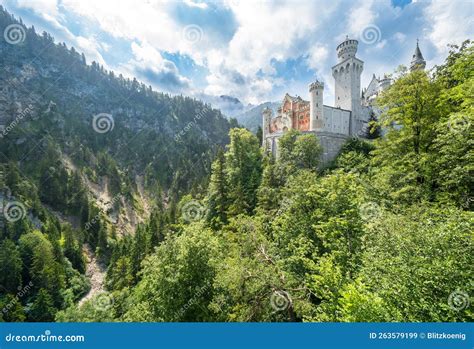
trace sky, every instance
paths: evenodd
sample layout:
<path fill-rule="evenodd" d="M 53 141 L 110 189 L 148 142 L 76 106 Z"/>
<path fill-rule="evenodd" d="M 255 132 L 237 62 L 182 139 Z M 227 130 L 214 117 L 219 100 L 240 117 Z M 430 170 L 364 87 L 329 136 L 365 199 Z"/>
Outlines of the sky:
<path fill-rule="evenodd" d="M 288 1 L 230 0 L 209 1 L 187 0 L 179 1 L 131 0 L 0 0 L 0 4 L 29 26 L 34 25 L 37 32 L 47 31 L 59 42 L 63 42 L 84 53 L 89 63 L 95 60 L 108 69 L 151 85 L 158 91 L 192 96 L 210 102 L 217 96 L 226 95 L 238 98 L 246 105 L 281 100 L 286 92 L 308 98 L 308 84 L 317 79 L 325 83 L 324 103 L 334 105 L 334 81 L 330 68 L 337 63 L 336 46 L 348 36 L 359 41 L 357 57 L 365 61 L 361 87 L 367 86 L 373 74 L 380 76 L 391 73 L 401 64 L 409 65 L 417 40 L 429 68 L 444 61 L 450 43 L 459 44 L 466 39 L 473 39 L 474 1 L 452 0 L 448 1 L 372 0 L 357 1 L 343 0 L 292 0 Z"/>

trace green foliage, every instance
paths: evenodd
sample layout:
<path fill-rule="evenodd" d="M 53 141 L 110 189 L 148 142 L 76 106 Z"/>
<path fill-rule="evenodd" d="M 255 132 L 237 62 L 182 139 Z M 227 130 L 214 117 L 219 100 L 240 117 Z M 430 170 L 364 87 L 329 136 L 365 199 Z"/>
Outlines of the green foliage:
<path fill-rule="evenodd" d="M 8 293 L 15 293 L 21 285 L 22 279 L 22 262 L 20 254 L 17 247 L 13 241 L 6 239 L 0 245 L 0 291 Z"/>
<path fill-rule="evenodd" d="M 54 101 L 55 106 L 35 104 L 36 112 L 0 140 L 1 151 L 9 161 L 0 160 L 1 200 L 22 202 L 26 216 L 15 222 L 2 221 L 0 236 L 0 321 L 394 321 L 474 321 L 472 309 L 466 306 L 473 291 L 472 194 L 474 98 L 474 46 L 469 42 L 453 47 L 445 63 L 432 72 L 399 70 L 393 85 L 379 96 L 380 121 L 372 115 L 370 140 L 349 139 L 334 162 L 318 172 L 321 149 L 317 137 L 292 130 L 280 138 L 278 159 L 262 153 L 260 136 L 240 128 L 228 129 L 235 124 L 207 105 L 187 97 L 162 95 L 138 82 L 107 72 L 95 62 L 88 66 L 84 57 L 62 45 L 55 45 L 47 33 L 40 37 L 29 28 L 26 44 L 13 51 L 1 41 L 2 67 L 0 79 L 11 79 L 37 51 L 47 49 L 45 67 L 31 62 L 25 89 L 31 93 L 52 85 L 44 99 Z M 86 263 L 82 250 L 88 244 L 107 268 L 104 290 L 81 302 L 92 286 L 85 275 Z M 92 131 L 87 117 L 106 110 L 114 111 L 114 131 L 102 135 Z M 137 225 L 134 234 L 123 234 L 107 215 L 132 210 L 140 214 L 129 225 Z M 102 190 L 119 197 L 107 211 L 91 194 Z M 0 12 L 0 29 L 16 21 L 2 8 Z M 115 92 L 130 96 L 130 106 L 120 108 Z M 70 75 L 59 81 L 55 71 L 72 66 Z M 19 90 L 14 101 L 30 102 Z M 464 297 L 465 305 L 452 302 L 455 295 Z M 231 139 L 225 151 L 215 152 Z M 14 113 L 14 104 L 5 108 Z"/>
<path fill-rule="evenodd" d="M 36 322 L 46 322 L 53 321 L 56 310 L 53 304 L 53 299 L 46 289 L 41 288 L 38 293 L 29 311 L 29 320 Z"/>
<path fill-rule="evenodd" d="M 212 165 L 212 172 L 209 185 L 207 203 L 208 210 L 206 216 L 206 220 L 213 229 L 217 229 L 227 223 L 227 212 L 229 208 L 229 191 L 227 179 L 225 171 L 225 160 L 223 151 L 219 151 L 216 159 Z"/>
<path fill-rule="evenodd" d="M 130 302 L 133 304 L 123 318 L 127 321 L 208 321 L 212 319 L 209 306 L 213 296 L 213 282 L 216 272 L 216 262 L 220 254 L 218 241 L 215 235 L 200 224 L 195 224 L 187 226 L 180 236 L 170 237 L 157 248 L 155 253 L 145 260 L 141 280 L 133 291 Z"/>
<path fill-rule="evenodd" d="M 414 207 L 402 214 L 386 213 L 368 227 L 365 242 L 365 251 L 362 257 L 362 267 L 359 275 L 360 279 L 370 291 L 382 299 L 388 321 L 473 321 L 473 313 L 468 307 L 458 311 L 449 304 L 450 293 L 461 290 L 472 295 L 473 289 L 471 281 L 474 275 L 470 266 L 474 252 L 474 247 L 472 243 L 473 219 L 472 212 L 463 212 L 457 209 L 446 207 L 441 209 L 437 207 Z M 379 321 L 378 316 L 365 318 L 368 321 Z M 358 315 L 348 311 L 349 318 Z"/>
<path fill-rule="evenodd" d="M 234 215 L 242 213 L 251 213 L 256 206 L 257 200 L 256 194 L 261 180 L 261 157 L 260 146 L 258 140 L 250 131 L 243 129 L 232 129 L 230 132 L 230 143 L 227 151 L 225 155 L 225 162 L 226 166 L 225 170 L 229 189 L 229 197 L 230 203 L 229 208 L 229 212 Z"/>

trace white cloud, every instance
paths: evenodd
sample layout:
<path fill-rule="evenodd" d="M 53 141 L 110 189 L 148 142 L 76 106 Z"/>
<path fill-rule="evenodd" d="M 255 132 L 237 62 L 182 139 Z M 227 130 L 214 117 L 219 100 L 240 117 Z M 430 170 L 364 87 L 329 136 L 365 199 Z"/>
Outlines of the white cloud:
<path fill-rule="evenodd" d="M 393 36 L 394 39 L 400 43 L 404 43 L 406 41 L 407 35 L 403 33 L 399 32 L 396 32 Z"/>
<path fill-rule="evenodd" d="M 429 4 L 425 10 L 425 16 L 431 27 L 428 36 L 432 43 L 437 49 L 439 54 L 446 54 L 448 50 L 447 44 L 460 44 L 465 40 L 473 37 L 474 31 L 473 21 L 474 5 L 473 1 L 436 1 Z"/>
<path fill-rule="evenodd" d="M 107 62 L 104 59 L 99 50 L 104 48 L 103 44 L 93 37 L 89 38 L 74 35 L 63 22 L 64 22 L 63 14 L 59 11 L 58 1 L 54 0 L 37 0 L 33 1 L 21 0 L 17 0 L 15 5 L 20 8 L 32 10 L 52 27 L 55 29 L 55 36 L 57 41 L 65 41 L 69 46 L 73 46 L 76 50 L 85 54 L 89 61 L 95 61 L 107 68 L 108 68 Z M 49 31 L 48 28 L 42 28 L 41 26 L 37 28 L 40 32 L 44 30 Z"/>
<path fill-rule="evenodd" d="M 352 7 L 349 12 L 351 14 L 347 17 L 348 29 L 348 34 L 352 37 L 358 38 L 361 34 L 365 28 L 372 24 L 376 18 L 376 16 L 372 8 L 374 0 L 360 0 L 355 2 L 354 2 Z"/>
<path fill-rule="evenodd" d="M 329 51 L 327 47 L 322 45 L 314 44 L 310 49 L 307 60 L 307 65 L 311 68 L 316 70 L 320 69 L 325 66 L 326 61 L 328 57 Z"/>
<path fill-rule="evenodd" d="M 137 77 L 149 84 L 160 87 L 160 89 L 170 93 L 183 92 L 187 93 L 192 81 L 180 75 L 176 65 L 171 61 L 163 58 L 159 51 L 146 42 L 139 44 L 132 41 L 131 48 L 134 58 L 125 64 L 123 64 L 121 68 L 126 71 L 126 75 L 132 77 Z"/>
<path fill-rule="evenodd" d="M 223 6 L 233 14 L 236 26 L 223 36 L 221 27 L 214 23 L 206 23 L 197 18 L 202 34 L 198 42 L 187 41 L 182 33 L 186 25 L 195 24 L 187 17 L 191 23 L 183 23 L 183 18 L 178 18 L 175 1 L 104 0 L 100 1 L 55 0 L 17 0 L 18 6 L 31 8 L 61 34 L 53 33 L 59 39 L 73 45 L 80 51 L 84 51 L 89 61 L 95 60 L 107 67 L 102 55 L 113 55 L 114 51 L 108 42 L 93 35 L 85 37 L 73 35 L 67 27 L 64 16 L 65 11 L 74 14 L 93 28 L 97 26 L 101 31 L 130 42 L 130 52 L 134 57 L 126 62 L 120 62 L 121 57 L 115 57 L 116 65 L 126 75 L 145 79 L 161 89 L 166 88 L 160 82 L 171 81 L 185 93 L 194 94 L 231 95 L 237 97 L 245 103 L 279 99 L 284 89 L 291 93 L 306 96 L 307 85 L 314 77 L 294 79 L 290 77 L 282 78 L 278 69 L 289 59 L 304 59 L 305 64 L 326 82 L 325 96 L 333 96 L 333 82 L 330 66 L 336 62 L 335 46 L 347 35 L 358 39 L 365 28 L 373 24 L 381 28 L 381 36 L 372 46 L 362 43 L 359 48 L 360 57 L 366 62 L 366 70 L 363 74 L 363 82 L 375 72 L 389 72 L 397 65 L 404 62 L 414 47 L 414 37 L 420 36 L 429 39 L 440 54 L 446 52 L 446 43 L 460 42 L 472 35 L 472 3 L 459 1 L 410 4 L 404 7 L 393 8 L 390 0 L 359 0 L 352 2 L 337 0 L 329 2 L 325 0 L 249 1 L 204 2 L 197 0 L 185 0 L 184 4 L 192 13 L 205 13 Z M 178 69 L 175 64 L 163 57 L 163 52 L 176 53 L 190 57 L 202 71 L 208 70 L 207 78 L 201 78 L 199 91 Z"/>
<path fill-rule="evenodd" d="M 184 2 L 187 6 L 192 7 L 201 8 L 199 9 L 204 9 L 208 8 L 208 5 L 206 3 L 202 2 L 197 2 L 190 0 L 184 0 Z"/>

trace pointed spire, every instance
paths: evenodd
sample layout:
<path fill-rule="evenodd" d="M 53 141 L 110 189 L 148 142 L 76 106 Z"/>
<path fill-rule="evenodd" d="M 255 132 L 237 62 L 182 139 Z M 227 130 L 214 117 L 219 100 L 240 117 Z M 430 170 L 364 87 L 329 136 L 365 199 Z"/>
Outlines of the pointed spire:
<path fill-rule="evenodd" d="M 417 38 L 417 41 L 415 51 L 412 57 L 412 60 L 410 66 L 410 70 L 412 71 L 420 69 L 424 69 L 426 65 L 426 62 L 423 56 L 419 47 L 419 41 Z"/>

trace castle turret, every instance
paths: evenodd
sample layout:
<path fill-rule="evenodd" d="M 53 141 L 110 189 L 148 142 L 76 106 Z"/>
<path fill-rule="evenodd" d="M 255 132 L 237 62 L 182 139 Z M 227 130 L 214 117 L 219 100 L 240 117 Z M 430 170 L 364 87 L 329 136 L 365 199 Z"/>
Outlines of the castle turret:
<path fill-rule="evenodd" d="M 265 147 L 266 137 L 270 132 L 270 121 L 272 117 L 272 113 L 273 113 L 271 109 L 267 107 L 266 106 L 263 110 L 262 115 L 263 120 L 262 125 L 262 146 Z"/>
<path fill-rule="evenodd" d="M 379 79 L 379 91 L 383 91 L 390 87 L 391 83 L 391 78 L 386 75 L 384 75 L 383 79 Z"/>
<path fill-rule="evenodd" d="M 342 43 L 337 46 L 338 64 L 332 67 L 332 73 L 335 80 L 335 107 L 352 111 L 353 113 L 358 114 L 357 109 L 360 108 L 361 84 L 361 74 L 363 70 L 363 66 L 364 62 L 356 57 L 358 42 L 357 40 L 352 40 L 347 37 Z"/>
<path fill-rule="evenodd" d="M 317 80 L 309 85 L 310 101 L 310 119 L 309 130 L 314 131 L 318 131 L 322 130 L 323 126 L 323 98 L 324 84 Z"/>
<path fill-rule="evenodd" d="M 340 44 L 336 47 L 336 49 L 338 57 L 338 62 L 340 63 L 350 58 L 354 58 L 357 52 L 358 45 L 358 41 L 357 40 L 349 39 L 346 35 L 346 39 Z"/>
<path fill-rule="evenodd" d="M 414 53 L 412 57 L 412 60 L 410 66 L 410 71 L 421 70 L 425 69 L 426 63 L 421 52 L 419 48 L 418 39 L 417 41 L 416 48 Z"/>

